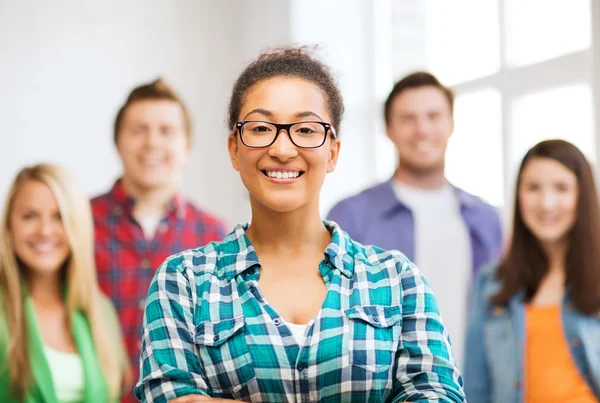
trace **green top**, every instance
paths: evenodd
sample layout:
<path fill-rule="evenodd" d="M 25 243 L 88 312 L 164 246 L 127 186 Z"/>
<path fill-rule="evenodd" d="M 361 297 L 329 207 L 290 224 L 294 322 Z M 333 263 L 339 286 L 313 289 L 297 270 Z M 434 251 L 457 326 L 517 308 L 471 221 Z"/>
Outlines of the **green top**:
<path fill-rule="evenodd" d="M 44 346 L 38 326 L 32 301 L 28 294 L 24 302 L 24 310 L 27 329 L 27 339 L 32 377 L 31 385 L 24 398 L 23 403 L 58 403 L 51 372 L 44 351 Z M 107 402 L 109 393 L 107 384 L 99 363 L 88 320 L 83 313 L 76 311 L 71 319 L 72 332 L 76 347 L 82 361 L 84 376 L 84 384 L 83 403 Z M 9 367 L 6 363 L 8 342 L 8 333 L 4 315 L 0 312 L 0 403 L 19 403 L 18 399 L 10 393 Z M 118 342 L 121 338 L 115 311 L 108 299 L 103 298 L 102 307 L 108 326 L 115 331 L 115 348 L 115 352 L 125 360 L 124 353 Z"/>

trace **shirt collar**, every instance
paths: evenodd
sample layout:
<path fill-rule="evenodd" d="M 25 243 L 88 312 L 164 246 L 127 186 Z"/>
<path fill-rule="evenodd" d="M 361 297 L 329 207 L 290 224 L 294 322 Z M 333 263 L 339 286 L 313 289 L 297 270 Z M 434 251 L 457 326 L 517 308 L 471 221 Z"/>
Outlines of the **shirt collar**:
<path fill-rule="evenodd" d="M 246 234 L 249 223 L 242 223 L 237 225 L 229 235 L 221 242 L 217 263 L 216 274 L 219 278 L 226 278 L 230 282 L 237 276 L 249 269 L 255 267 L 260 267 L 260 263 L 254 248 Z M 331 241 L 324 252 L 325 257 L 331 264 L 333 268 L 338 270 L 346 277 L 351 278 L 354 271 L 354 246 L 353 242 L 346 233 L 342 231 L 336 223 L 331 221 L 323 221 L 324 225 L 331 232 L 332 236 Z"/>
<path fill-rule="evenodd" d="M 404 209 L 408 208 L 402 201 L 397 198 L 393 188 L 393 177 L 391 179 L 383 183 L 379 191 L 378 199 L 382 205 L 387 207 L 383 211 L 385 215 L 391 215 L 400 209 Z M 463 208 L 469 209 L 477 206 L 479 199 L 475 196 L 468 193 L 450 183 L 451 186 L 458 200 L 460 207 Z"/>
<path fill-rule="evenodd" d="M 122 184 L 122 178 L 119 178 L 115 183 L 111 191 L 112 197 L 114 202 L 113 213 L 119 215 L 125 213 L 131 215 L 136 200 L 130 196 L 125 190 Z M 172 212 L 176 214 L 178 218 L 182 219 L 185 218 L 185 201 L 180 193 L 176 193 L 168 204 L 165 214 L 168 215 Z"/>
<path fill-rule="evenodd" d="M 340 228 L 338 224 L 332 221 L 324 221 L 324 224 L 332 234 L 332 239 L 325 251 L 325 255 L 332 264 L 335 269 L 339 270 L 342 274 L 348 278 L 352 277 L 354 270 L 354 259 L 356 252 L 354 243 L 348 235 Z"/>

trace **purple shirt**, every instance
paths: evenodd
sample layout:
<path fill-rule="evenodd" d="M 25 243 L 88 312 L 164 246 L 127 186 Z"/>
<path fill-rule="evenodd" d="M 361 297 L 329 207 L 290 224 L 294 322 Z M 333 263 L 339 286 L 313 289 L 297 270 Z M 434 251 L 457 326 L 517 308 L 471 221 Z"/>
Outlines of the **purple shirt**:
<path fill-rule="evenodd" d="M 414 260 L 415 250 L 414 218 L 411 210 L 395 196 L 391 180 L 365 190 L 356 195 L 338 202 L 329 213 L 327 219 L 337 222 L 354 240 L 367 245 L 372 244 L 384 249 L 396 249 L 404 253 L 410 260 Z M 461 214 L 468 229 L 471 245 L 473 278 L 484 265 L 496 263 L 500 256 L 502 245 L 502 233 L 500 221 L 497 212 L 493 207 L 477 197 L 455 187 L 456 194 L 459 201 Z"/>

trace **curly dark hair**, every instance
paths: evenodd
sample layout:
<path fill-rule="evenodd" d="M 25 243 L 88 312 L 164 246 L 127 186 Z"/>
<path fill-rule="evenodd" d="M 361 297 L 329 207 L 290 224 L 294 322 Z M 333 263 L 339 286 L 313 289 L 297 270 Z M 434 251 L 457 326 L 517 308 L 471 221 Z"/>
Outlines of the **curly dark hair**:
<path fill-rule="evenodd" d="M 318 85 L 324 93 L 328 110 L 332 118 L 332 123 L 338 134 L 340 124 L 344 110 L 343 98 L 330 68 L 313 55 L 316 47 L 303 46 L 293 47 L 287 47 L 274 48 L 263 53 L 246 67 L 235 82 L 230 99 L 228 110 L 228 129 L 233 128 L 238 118 L 241 109 L 250 88 L 261 81 L 278 76 L 289 77 L 289 76 L 301 78 Z"/>

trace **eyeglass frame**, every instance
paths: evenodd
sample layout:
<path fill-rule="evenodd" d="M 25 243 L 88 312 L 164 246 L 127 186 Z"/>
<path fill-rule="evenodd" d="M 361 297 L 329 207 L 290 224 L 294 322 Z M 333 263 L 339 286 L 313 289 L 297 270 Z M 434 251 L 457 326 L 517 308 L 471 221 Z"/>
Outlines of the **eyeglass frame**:
<path fill-rule="evenodd" d="M 331 132 L 336 139 L 337 135 L 332 125 L 328 123 L 320 121 L 301 121 L 284 124 L 280 124 L 268 121 L 258 120 L 246 120 L 244 121 L 235 122 L 235 126 L 240 136 L 241 141 L 246 147 L 253 148 L 267 148 L 274 144 L 282 130 L 286 131 L 291 141 L 296 147 L 304 149 L 313 149 L 322 147 L 326 141 L 328 133 Z M 322 142 L 319 145 L 310 147 L 302 146 L 298 145 L 293 139 L 293 137 L 290 132 L 291 127 L 303 123 L 314 123 L 321 124 L 325 130 Z M 275 126 L 276 129 L 276 133 L 272 142 L 263 146 L 256 146 L 248 145 L 244 140 L 242 133 L 242 128 L 247 123 L 266 123 Z"/>

